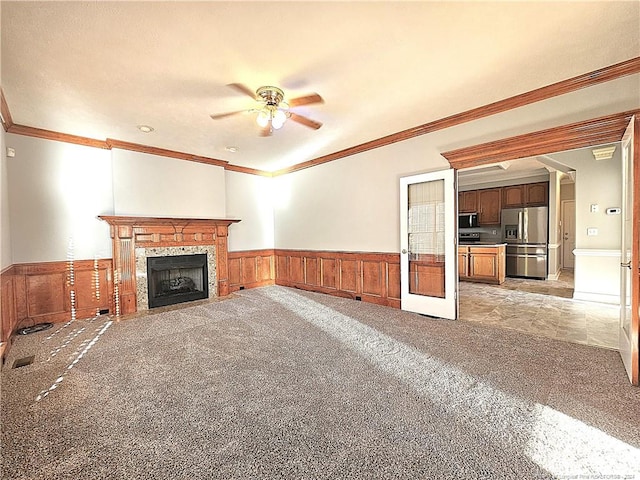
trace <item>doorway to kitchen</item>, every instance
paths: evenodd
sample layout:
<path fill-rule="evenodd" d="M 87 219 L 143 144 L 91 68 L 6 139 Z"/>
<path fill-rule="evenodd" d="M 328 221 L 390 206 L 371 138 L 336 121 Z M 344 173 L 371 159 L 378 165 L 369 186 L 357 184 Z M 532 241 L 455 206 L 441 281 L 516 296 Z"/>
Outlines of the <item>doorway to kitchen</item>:
<path fill-rule="evenodd" d="M 509 249 L 509 240 L 523 240 L 532 239 L 531 215 L 534 210 L 545 210 L 544 249 L 538 259 L 544 262 L 544 275 L 539 268 L 508 269 L 509 260 L 531 266 L 531 262 L 515 253 L 505 255 L 504 267 L 497 261 L 496 268 L 505 268 L 504 281 L 483 282 L 476 278 L 460 277 L 459 292 L 459 319 L 575 343 L 618 349 L 619 307 L 616 303 L 617 291 L 606 292 L 597 285 L 599 277 L 616 268 L 615 259 L 611 256 L 617 243 L 619 218 L 607 214 L 609 207 L 617 207 L 615 195 L 599 196 L 599 190 L 618 191 L 620 157 L 616 154 L 606 161 L 595 159 L 590 148 L 554 153 L 460 170 L 458 174 L 459 205 L 463 204 L 462 197 L 466 195 L 466 209 L 475 189 L 477 200 L 483 191 L 500 190 L 500 223 L 479 223 L 476 229 L 459 228 L 459 247 L 468 248 L 469 238 L 474 236 L 478 246 L 504 245 Z M 582 234 L 580 248 L 576 249 L 576 216 L 577 204 L 582 211 L 578 224 Z M 526 194 L 545 184 L 546 191 L 543 200 Z M 487 206 L 477 203 L 476 208 L 486 210 Z M 580 257 L 576 270 L 576 252 Z M 595 229 L 596 235 L 587 235 Z M 595 189 L 594 181 L 601 187 Z"/>

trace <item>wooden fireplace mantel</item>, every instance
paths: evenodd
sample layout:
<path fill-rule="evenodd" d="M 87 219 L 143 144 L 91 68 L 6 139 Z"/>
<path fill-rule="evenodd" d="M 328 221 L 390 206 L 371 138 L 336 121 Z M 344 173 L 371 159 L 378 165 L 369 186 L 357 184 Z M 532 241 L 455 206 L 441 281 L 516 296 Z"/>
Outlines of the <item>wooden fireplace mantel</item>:
<path fill-rule="evenodd" d="M 218 290 L 219 297 L 229 295 L 227 238 L 229 225 L 241 221 L 237 219 L 174 218 L 156 217 L 122 216 L 104 216 L 97 217 L 109 223 L 113 246 L 113 267 L 118 276 L 118 298 L 113 297 L 119 306 L 113 309 L 123 314 L 133 313 L 137 311 L 135 257 L 135 247 L 149 248 L 158 247 L 211 245 L 216 246 L 216 263 Z"/>

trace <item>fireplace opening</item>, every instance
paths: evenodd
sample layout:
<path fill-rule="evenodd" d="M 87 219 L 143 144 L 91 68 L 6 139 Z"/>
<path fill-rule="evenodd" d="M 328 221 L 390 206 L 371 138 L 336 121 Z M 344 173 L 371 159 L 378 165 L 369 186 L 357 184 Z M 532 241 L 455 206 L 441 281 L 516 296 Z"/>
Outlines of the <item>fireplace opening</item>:
<path fill-rule="evenodd" d="M 196 300 L 208 298 L 208 270 L 206 254 L 195 254 L 193 255 L 165 256 L 161 257 L 147 257 L 148 298 L 149 308 L 153 308 Z"/>

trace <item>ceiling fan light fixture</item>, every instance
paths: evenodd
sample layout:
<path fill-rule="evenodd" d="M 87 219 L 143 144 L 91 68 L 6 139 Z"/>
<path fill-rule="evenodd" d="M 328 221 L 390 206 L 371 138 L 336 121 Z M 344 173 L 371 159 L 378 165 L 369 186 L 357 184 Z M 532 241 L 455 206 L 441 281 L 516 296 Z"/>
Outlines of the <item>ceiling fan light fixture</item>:
<path fill-rule="evenodd" d="M 264 108 L 258 114 L 256 118 L 256 121 L 259 126 L 263 128 L 267 126 L 271 118 L 271 115 L 268 109 Z"/>
<path fill-rule="evenodd" d="M 274 129 L 280 129 L 284 124 L 287 118 L 285 113 L 281 110 L 276 110 L 273 114 L 272 121 L 272 125 Z"/>

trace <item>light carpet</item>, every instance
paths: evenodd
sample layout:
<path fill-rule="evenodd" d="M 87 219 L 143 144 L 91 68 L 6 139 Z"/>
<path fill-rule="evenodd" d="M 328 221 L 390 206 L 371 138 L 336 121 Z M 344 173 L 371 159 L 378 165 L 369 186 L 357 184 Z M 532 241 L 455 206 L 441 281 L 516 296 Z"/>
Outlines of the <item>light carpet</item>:
<path fill-rule="evenodd" d="M 50 330 L 17 338 L 2 373 L 2 479 L 149 479 L 350 478 L 455 479 L 640 478 L 640 389 L 629 385 L 617 352 L 563 342 L 471 323 L 433 319 L 395 309 L 329 296 L 275 286 L 239 292 L 233 298 L 117 322 L 105 317 L 59 325 Z M 33 365 L 12 369 L 14 359 L 36 355 Z"/>

